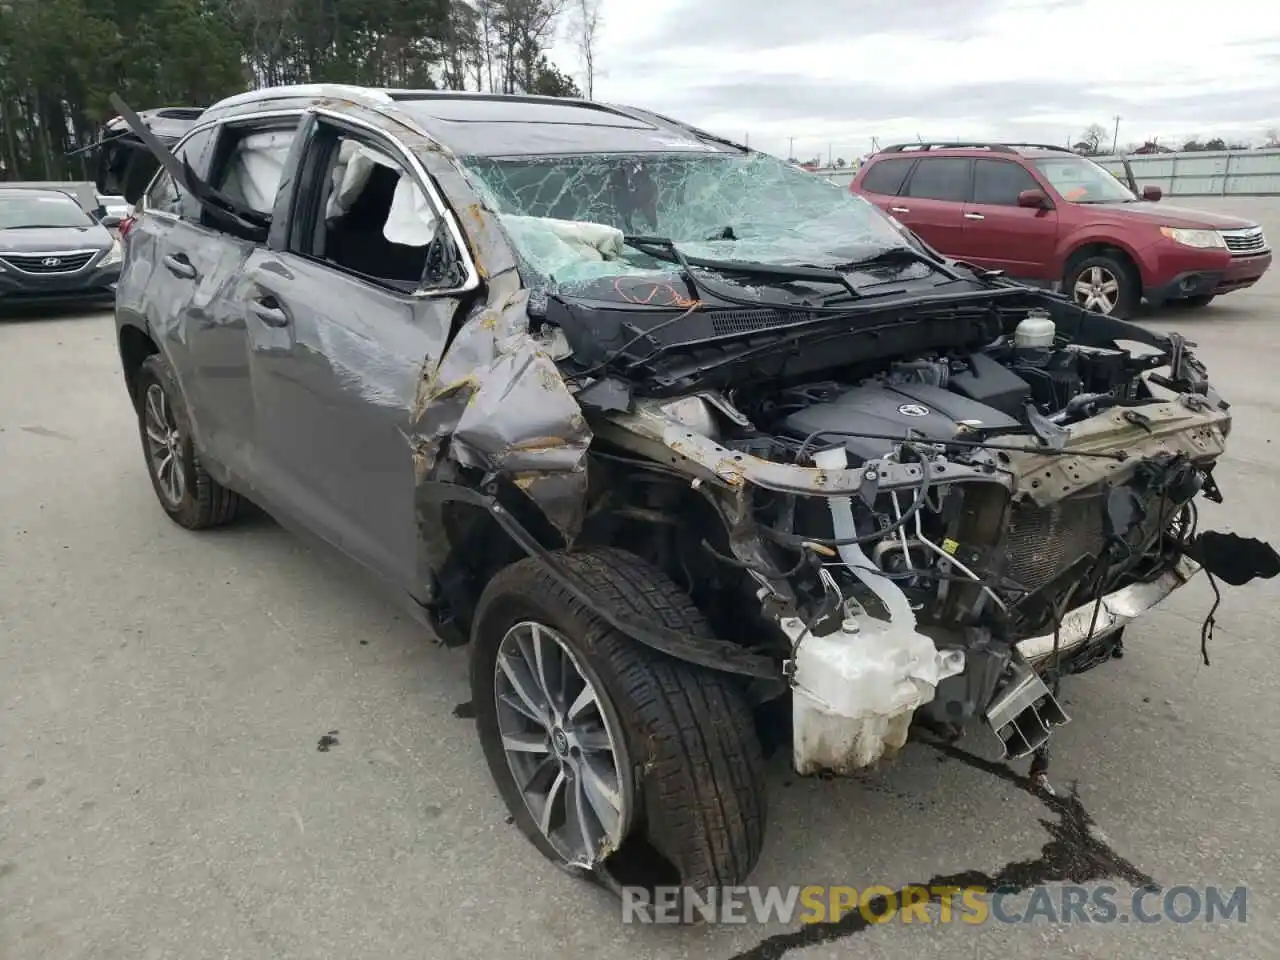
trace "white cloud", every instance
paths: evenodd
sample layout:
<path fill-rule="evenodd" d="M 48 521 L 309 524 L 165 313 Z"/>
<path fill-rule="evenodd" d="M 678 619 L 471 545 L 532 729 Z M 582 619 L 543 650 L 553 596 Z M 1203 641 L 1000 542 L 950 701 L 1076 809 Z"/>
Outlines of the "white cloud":
<path fill-rule="evenodd" d="M 869 0 L 842 5 L 823 0 L 766 3 L 756 0 L 602 0 L 603 22 L 598 44 L 596 98 L 647 107 L 737 137 L 749 134 L 753 145 L 784 154 L 793 136 L 797 155 L 865 153 L 874 135 L 882 142 L 922 137 L 1005 137 L 1065 143 L 1095 121 L 1111 129 L 1118 112 L 1121 144 L 1158 135 L 1162 142 L 1180 142 L 1192 135 L 1255 138 L 1280 122 L 1280 29 L 1266 37 L 1264 4 L 1217 17 L 1205 8 L 1142 0 Z M 552 53 L 558 63 L 577 72 L 578 54 L 567 38 Z"/>

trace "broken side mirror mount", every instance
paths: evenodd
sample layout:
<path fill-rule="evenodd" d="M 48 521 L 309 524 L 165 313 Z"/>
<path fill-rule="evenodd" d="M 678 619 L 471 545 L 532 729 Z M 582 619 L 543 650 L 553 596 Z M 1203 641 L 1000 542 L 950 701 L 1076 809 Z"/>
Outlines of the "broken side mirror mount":
<path fill-rule="evenodd" d="M 461 257 L 452 240 L 445 215 L 438 215 L 436 221 L 434 234 L 427 247 L 423 278 L 423 291 L 429 294 L 438 291 L 455 290 L 465 284 L 466 276 Z"/>
<path fill-rule="evenodd" d="M 1029 189 L 1019 192 L 1017 199 L 1017 205 L 1020 207 L 1036 209 L 1049 209 L 1051 204 L 1047 195 L 1044 191 L 1037 189 Z"/>

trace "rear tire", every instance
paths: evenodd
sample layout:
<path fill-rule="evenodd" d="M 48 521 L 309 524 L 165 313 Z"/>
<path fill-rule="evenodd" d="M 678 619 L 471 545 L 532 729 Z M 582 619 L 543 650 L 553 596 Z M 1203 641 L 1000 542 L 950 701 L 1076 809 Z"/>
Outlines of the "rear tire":
<path fill-rule="evenodd" d="M 545 856 L 576 875 L 592 874 L 614 888 L 623 884 L 688 886 L 696 889 L 741 884 L 753 870 L 761 852 L 766 819 L 762 753 L 748 704 L 734 679 L 657 653 L 613 629 L 560 585 L 536 559 L 528 558 L 501 570 L 486 587 L 477 607 L 472 635 L 471 684 L 479 737 L 492 775 L 516 824 Z M 562 837 L 548 837 L 534 816 L 547 807 L 517 784 L 515 768 L 525 761 L 512 761 L 503 742 L 513 717 L 511 687 L 499 702 L 505 674 L 497 659 L 502 649 L 505 667 L 511 668 L 511 630 L 532 622 L 551 632 L 597 695 L 604 728 L 619 731 L 615 752 L 627 827 L 614 844 L 600 844 L 604 857 L 568 859 Z M 634 555 L 612 548 L 558 554 L 560 560 L 607 602 L 640 617 L 692 635 L 711 636 L 703 616 L 669 578 Z M 560 722 L 570 711 L 557 711 L 555 694 L 546 698 L 552 722 L 545 739 L 547 763 L 565 768 Z M 525 728 L 537 734 L 537 723 Z M 530 661 L 517 654 L 517 664 Z"/>
<path fill-rule="evenodd" d="M 240 506 L 240 498 L 216 482 L 202 467 L 192 441 L 190 423 L 180 388 L 170 367 L 158 353 L 144 359 L 137 376 L 137 402 L 139 431 L 149 475 L 158 500 L 170 518 L 187 529 L 198 530 L 227 524 L 235 518 Z"/>
<path fill-rule="evenodd" d="M 1140 280 L 1132 265 L 1122 258 L 1112 254 L 1095 254 L 1071 263 L 1064 281 L 1063 290 L 1077 306 L 1121 319 L 1128 318 L 1136 310 L 1141 298 Z"/>

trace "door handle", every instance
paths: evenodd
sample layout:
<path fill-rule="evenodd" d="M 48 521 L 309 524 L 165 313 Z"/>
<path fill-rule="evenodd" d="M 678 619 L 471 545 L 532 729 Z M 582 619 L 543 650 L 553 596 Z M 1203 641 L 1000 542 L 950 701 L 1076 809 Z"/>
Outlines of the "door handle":
<path fill-rule="evenodd" d="M 965 219 L 974 220 L 983 220 L 985 219 L 984 215 L 975 213 L 965 213 L 964 215 Z"/>
<path fill-rule="evenodd" d="M 283 327 L 288 325 L 289 317 L 287 313 L 279 304 L 274 297 L 265 296 L 251 300 L 249 304 L 249 310 L 265 324 L 272 327 Z"/>
<path fill-rule="evenodd" d="M 894 206 L 889 208 L 891 212 L 896 213 L 909 213 L 911 209 L 903 207 L 898 207 Z"/>
<path fill-rule="evenodd" d="M 167 269 L 174 275 L 186 279 L 194 279 L 198 273 L 185 254 L 179 254 L 164 255 L 162 262 Z"/>

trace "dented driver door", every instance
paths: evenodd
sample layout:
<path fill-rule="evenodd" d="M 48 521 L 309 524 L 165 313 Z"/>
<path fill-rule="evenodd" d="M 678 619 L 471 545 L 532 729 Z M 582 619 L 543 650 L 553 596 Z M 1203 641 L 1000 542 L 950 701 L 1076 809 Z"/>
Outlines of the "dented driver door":
<path fill-rule="evenodd" d="M 332 202 L 343 156 L 349 163 L 356 144 L 376 147 L 381 159 L 397 157 L 394 143 L 321 121 L 311 129 L 293 198 L 280 197 L 277 214 L 287 202 L 292 218 L 289 230 L 275 230 L 268 248 L 257 251 L 246 266 L 241 295 L 249 344 L 252 389 L 258 428 L 257 447 L 265 460 L 270 499 L 310 529 L 383 577 L 411 593 L 418 593 L 418 559 L 414 501 L 415 479 L 411 444 L 413 407 L 424 374 L 439 358 L 458 300 L 424 296 L 410 266 L 424 251 L 388 241 L 383 230 L 389 200 L 404 169 L 375 164 L 363 186 L 357 177 L 347 178 L 346 205 Z M 376 275 L 399 270 L 399 279 Z"/>

